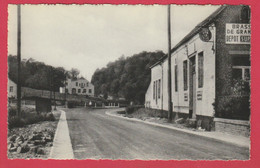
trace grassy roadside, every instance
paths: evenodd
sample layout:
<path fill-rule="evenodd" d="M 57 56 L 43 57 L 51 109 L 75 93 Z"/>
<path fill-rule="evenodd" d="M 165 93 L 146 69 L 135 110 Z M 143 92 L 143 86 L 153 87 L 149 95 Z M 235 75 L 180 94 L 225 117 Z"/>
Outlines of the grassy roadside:
<path fill-rule="evenodd" d="M 16 158 L 24 159 L 39 158 L 43 159 L 47 159 L 49 155 L 53 142 L 54 135 L 56 130 L 60 115 L 60 111 L 53 111 L 48 117 L 46 114 L 42 114 L 36 115 L 34 109 L 27 109 L 27 110 L 23 117 L 22 125 L 15 124 L 8 129 L 8 139 L 7 141 L 8 145 L 8 149 L 7 154 L 9 159 L 18 159 Z"/>

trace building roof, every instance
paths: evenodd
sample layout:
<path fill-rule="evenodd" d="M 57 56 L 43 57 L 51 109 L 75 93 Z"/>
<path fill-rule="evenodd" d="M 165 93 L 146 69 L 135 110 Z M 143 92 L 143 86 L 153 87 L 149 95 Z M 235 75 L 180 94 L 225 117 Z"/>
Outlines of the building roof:
<path fill-rule="evenodd" d="M 89 81 L 83 77 L 79 77 L 81 78 L 75 78 L 70 80 L 73 81 L 84 80 Z"/>
<path fill-rule="evenodd" d="M 16 84 L 16 82 L 15 82 L 8 77 L 8 80 Z"/>
<path fill-rule="evenodd" d="M 198 33 L 199 33 L 202 28 L 207 26 L 211 24 L 215 19 L 215 18 L 228 6 L 224 5 L 218 8 L 218 9 L 205 19 L 196 26 L 195 27 L 191 32 L 187 34 L 184 38 L 171 49 L 171 53 L 173 53 L 175 51 L 181 46 L 193 37 Z M 162 57 L 159 61 L 152 65 L 150 68 L 152 68 L 164 61 L 168 57 L 167 54 L 166 55 Z"/>

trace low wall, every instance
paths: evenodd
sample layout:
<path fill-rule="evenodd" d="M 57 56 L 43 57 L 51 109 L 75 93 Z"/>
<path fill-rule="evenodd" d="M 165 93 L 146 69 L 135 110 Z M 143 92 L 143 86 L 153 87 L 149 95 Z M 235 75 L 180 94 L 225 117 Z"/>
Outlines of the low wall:
<path fill-rule="evenodd" d="M 235 135 L 240 135 L 248 137 L 250 136 L 250 121 L 239 120 L 235 120 L 219 118 L 214 118 L 215 131 L 221 132 L 228 133 Z"/>

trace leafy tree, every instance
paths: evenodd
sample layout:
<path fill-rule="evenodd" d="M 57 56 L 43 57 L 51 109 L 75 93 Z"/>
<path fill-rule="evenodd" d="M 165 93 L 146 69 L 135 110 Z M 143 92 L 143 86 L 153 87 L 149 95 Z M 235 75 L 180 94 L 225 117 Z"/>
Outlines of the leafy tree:
<path fill-rule="evenodd" d="M 36 89 L 50 90 L 55 91 L 59 91 L 59 87 L 64 86 L 64 82 L 69 75 L 68 71 L 66 71 L 63 67 L 59 67 L 57 68 L 47 65 L 46 65 L 42 62 L 35 61 L 35 60 L 31 58 L 27 60 L 25 59 L 24 58 L 21 62 L 21 83 L 23 87 L 28 87 Z M 9 55 L 8 58 L 8 75 L 10 79 L 17 83 L 17 57 L 15 56 Z"/>
<path fill-rule="evenodd" d="M 80 71 L 78 69 L 74 68 L 73 67 L 70 71 L 71 78 L 74 79 L 78 78 L 78 76 L 80 73 Z"/>
<path fill-rule="evenodd" d="M 136 54 L 130 57 L 121 56 L 119 59 L 114 62 L 109 62 L 106 67 L 101 69 L 97 69 L 93 75 L 91 82 L 95 85 L 95 94 L 107 94 L 116 98 L 123 97 L 129 101 L 133 101 L 138 104 L 143 104 L 146 91 L 149 85 L 151 76 L 150 75 L 150 66 L 157 62 L 159 59 L 165 55 L 162 51 L 150 52 L 144 52 L 146 51 Z"/>

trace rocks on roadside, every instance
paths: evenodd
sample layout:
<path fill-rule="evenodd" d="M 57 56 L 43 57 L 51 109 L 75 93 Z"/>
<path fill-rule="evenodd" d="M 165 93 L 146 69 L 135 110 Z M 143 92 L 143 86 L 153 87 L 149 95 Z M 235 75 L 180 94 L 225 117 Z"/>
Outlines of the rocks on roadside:
<path fill-rule="evenodd" d="M 39 131 L 35 131 L 32 133 L 27 133 L 30 135 L 13 135 L 8 138 L 8 151 L 11 152 L 21 153 L 25 153 L 29 152 L 29 153 L 41 155 L 45 154 L 44 148 L 45 146 L 49 147 L 52 146 L 53 139 L 54 137 L 54 133 L 55 131 L 51 129 L 46 129 Z"/>

